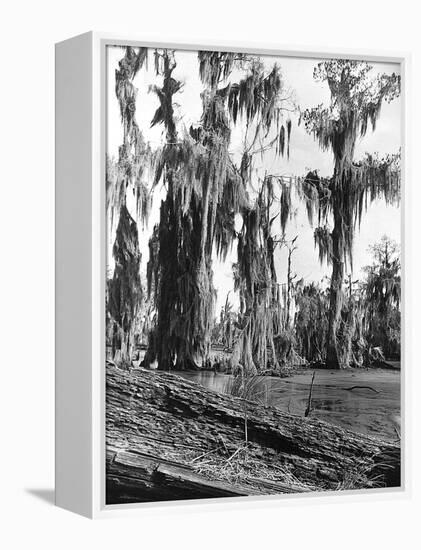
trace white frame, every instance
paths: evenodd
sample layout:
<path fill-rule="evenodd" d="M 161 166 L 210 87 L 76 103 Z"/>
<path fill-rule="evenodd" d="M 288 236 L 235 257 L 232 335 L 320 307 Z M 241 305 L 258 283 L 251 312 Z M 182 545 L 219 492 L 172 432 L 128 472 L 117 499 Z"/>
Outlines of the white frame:
<path fill-rule="evenodd" d="M 90 32 L 56 44 L 56 505 L 92 518 L 153 512 L 163 509 L 198 506 L 204 509 L 217 505 L 221 509 L 254 505 L 258 502 L 267 505 L 300 504 L 303 497 L 314 503 L 329 502 L 344 498 L 355 500 L 380 499 L 388 495 L 409 497 L 409 419 L 408 414 L 410 401 L 408 393 L 410 370 L 408 352 L 410 331 L 409 274 L 409 236 L 408 231 L 410 213 L 407 208 L 410 203 L 408 148 L 408 119 L 410 54 L 404 53 L 391 55 L 377 52 L 277 47 L 273 45 L 256 46 L 249 44 L 217 41 L 198 44 L 187 44 L 175 41 L 143 40 L 103 33 Z M 254 497 L 248 497 L 118 505 L 105 505 L 105 284 L 106 262 L 105 190 L 106 112 L 106 49 L 108 45 L 125 45 L 194 50 L 238 51 L 263 55 L 314 58 L 343 58 L 400 64 L 402 79 L 402 161 L 403 187 L 401 212 L 402 260 L 404 278 L 403 297 L 402 361 L 405 367 L 401 372 L 402 458 L 402 479 L 401 488 Z M 78 342 L 78 361 L 74 356 L 74 341 Z"/>

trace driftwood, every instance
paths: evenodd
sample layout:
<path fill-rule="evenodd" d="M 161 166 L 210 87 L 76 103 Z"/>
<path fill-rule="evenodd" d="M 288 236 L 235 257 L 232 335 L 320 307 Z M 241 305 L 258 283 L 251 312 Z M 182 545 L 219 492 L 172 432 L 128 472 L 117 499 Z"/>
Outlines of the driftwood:
<path fill-rule="evenodd" d="M 351 391 L 355 389 L 367 389 L 374 392 L 378 394 L 381 393 L 381 392 L 375 389 L 370 386 L 368 386 L 362 385 L 364 386 L 358 385 L 357 385 L 350 387 L 346 388 L 342 388 L 342 389 L 347 391 Z"/>
<path fill-rule="evenodd" d="M 248 443 L 244 442 L 244 402 L 239 398 L 215 393 L 171 373 L 144 370 L 124 371 L 108 365 L 106 396 L 107 453 L 106 496 L 108 503 L 136 502 L 270 494 L 348 488 L 347 479 L 353 476 L 357 480 L 362 472 L 367 480 L 373 480 L 376 486 L 400 486 L 400 445 L 351 432 L 315 419 L 300 417 L 249 401 L 247 405 Z"/>

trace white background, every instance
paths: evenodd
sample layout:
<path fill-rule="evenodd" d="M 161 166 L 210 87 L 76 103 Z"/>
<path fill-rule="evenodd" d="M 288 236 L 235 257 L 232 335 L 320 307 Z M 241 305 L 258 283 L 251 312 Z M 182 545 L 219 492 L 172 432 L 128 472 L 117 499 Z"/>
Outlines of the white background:
<path fill-rule="evenodd" d="M 410 549 L 420 548 L 420 450 L 419 429 L 421 381 L 417 342 L 420 328 L 418 313 L 420 308 L 418 284 L 420 215 L 415 215 L 421 187 L 415 162 L 419 157 L 420 45 L 419 17 L 413 1 L 322 1 L 219 0 L 191 2 L 184 0 L 135 1 L 115 0 L 37 1 L 3 3 L 0 34 L 1 45 L 0 124 L 1 143 L 0 196 L 1 276 L 0 457 L 0 544 L 3 548 L 58 549 L 110 548 L 232 549 L 276 547 L 300 549 Z M 131 518 L 92 522 L 52 506 L 53 475 L 54 301 L 54 163 L 54 42 L 92 29 L 122 34 L 202 43 L 214 39 L 271 43 L 280 47 L 349 48 L 413 52 L 412 104 L 409 118 L 414 161 L 410 206 L 414 208 L 409 276 L 415 273 L 411 297 L 413 346 L 409 389 L 413 397 L 411 432 L 412 496 L 404 498 L 383 497 L 318 501 L 299 500 L 278 506 L 256 505 L 229 510 L 191 508 L 181 513 L 175 506 L 170 511 Z"/>

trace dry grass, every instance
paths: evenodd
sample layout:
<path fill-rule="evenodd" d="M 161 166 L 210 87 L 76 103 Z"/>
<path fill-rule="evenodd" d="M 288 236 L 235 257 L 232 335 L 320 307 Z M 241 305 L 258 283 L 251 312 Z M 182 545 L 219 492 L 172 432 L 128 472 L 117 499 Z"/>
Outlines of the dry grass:
<path fill-rule="evenodd" d="M 221 447 L 217 448 L 206 453 L 194 456 L 195 453 L 190 453 L 189 463 L 195 470 L 199 474 L 203 475 L 209 479 L 225 481 L 231 484 L 251 485 L 256 486 L 259 482 L 264 483 L 272 483 L 282 485 L 286 485 L 292 493 L 296 489 L 300 491 L 315 491 L 320 488 L 305 484 L 295 477 L 288 467 L 280 464 L 278 465 L 272 464 L 270 467 L 262 466 L 262 461 L 255 458 L 251 449 L 252 443 L 244 443 L 231 452 L 227 448 Z M 268 488 L 268 492 L 278 493 L 274 488 L 271 492 Z"/>
<path fill-rule="evenodd" d="M 335 489 L 338 491 L 347 490 L 368 489 L 385 487 L 384 483 L 383 476 L 379 475 L 373 475 L 372 471 L 374 462 L 376 455 L 370 456 L 372 457 L 362 459 L 357 463 L 353 469 L 345 471 L 343 480 L 339 483 Z"/>
<path fill-rule="evenodd" d="M 334 489 L 328 488 L 322 482 L 318 485 L 310 485 L 302 481 L 295 476 L 289 467 L 281 464 L 262 465 L 261 460 L 256 459 L 252 450 L 253 443 L 244 443 L 234 450 L 221 446 L 203 453 L 192 450 L 187 451 L 185 457 L 186 461 L 197 473 L 210 479 L 224 481 L 233 485 L 238 484 L 245 486 L 249 485 L 254 487 L 260 483 L 274 483 L 274 488 L 268 487 L 268 493 L 291 492 L 301 492 L 306 491 L 310 492 L 331 490 L 338 491 L 379 488 L 384 486 L 382 476 L 372 474 L 374 456 L 360 460 L 353 469 L 345 471 L 343 478 Z M 285 491 L 276 490 L 275 484 L 286 486 Z"/>

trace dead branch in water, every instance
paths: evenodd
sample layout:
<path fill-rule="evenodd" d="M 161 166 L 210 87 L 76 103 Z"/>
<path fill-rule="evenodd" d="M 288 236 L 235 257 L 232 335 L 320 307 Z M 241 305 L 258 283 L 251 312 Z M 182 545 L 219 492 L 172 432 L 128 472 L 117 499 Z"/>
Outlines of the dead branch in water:
<path fill-rule="evenodd" d="M 372 391 L 378 394 L 378 393 L 382 393 L 381 392 L 375 389 L 370 386 L 358 385 L 356 385 L 349 388 L 340 388 L 346 391 L 351 391 L 355 389 L 367 389 Z"/>
<path fill-rule="evenodd" d="M 310 387 L 309 392 L 308 400 L 306 409 L 304 415 L 306 417 L 308 417 L 312 409 L 312 393 L 314 382 L 316 372 L 314 370 L 313 373 Z"/>

